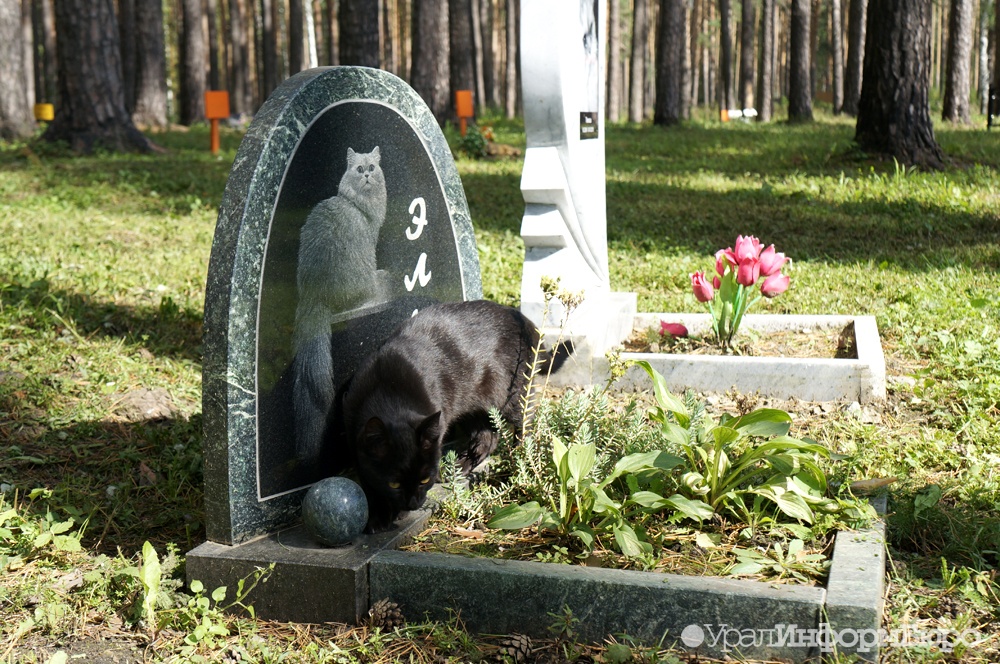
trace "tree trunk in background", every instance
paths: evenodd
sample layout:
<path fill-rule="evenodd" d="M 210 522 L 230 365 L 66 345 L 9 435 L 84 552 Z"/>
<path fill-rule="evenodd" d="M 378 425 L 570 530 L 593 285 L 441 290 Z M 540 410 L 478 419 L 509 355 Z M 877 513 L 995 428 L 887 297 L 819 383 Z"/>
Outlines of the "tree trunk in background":
<path fill-rule="evenodd" d="M 682 70 L 683 50 L 687 47 L 684 38 L 684 0 L 661 0 L 656 43 L 656 96 L 654 114 L 654 124 L 667 126 L 675 124 L 681 119 Z"/>
<path fill-rule="evenodd" d="M 25 83 L 24 48 L 21 6 L 19 0 L 0 0 L 0 62 L 5 63 L 0 69 L 0 90 L 4 90 L 0 97 L 0 139 L 8 140 L 27 138 L 33 133 L 35 125 Z"/>
<path fill-rule="evenodd" d="M 813 119 L 811 102 L 810 59 L 810 17 L 811 9 L 810 0 L 792 0 L 791 11 L 789 66 L 789 105 L 788 109 L 789 121 L 796 122 L 809 121 Z"/>
<path fill-rule="evenodd" d="M 137 30 L 135 34 L 136 56 L 134 79 L 135 99 L 131 117 L 134 123 L 146 127 L 163 128 L 167 126 L 167 71 L 162 1 L 158 0 L 136 0 L 135 15 Z"/>
<path fill-rule="evenodd" d="M 865 40 L 867 4 L 868 0 L 850 0 L 848 23 L 848 43 L 847 62 L 845 72 L 845 81 L 843 111 L 849 115 L 856 116 L 858 111 L 858 101 L 861 93 Z"/>
<path fill-rule="evenodd" d="M 995 88 L 1000 95 L 1000 0 L 994 0 L 994 46 L 995 48 L 993 62 L 993 70 L 992 81 Z"/>
<path fill-rule="evenodd" d="M 483 38 L 483 62 L 482 66 L 484 78 L 484 104 L 492 107 L 497 105 L 499 96 L 497 84 L 498 78 L 496 66 L 498 61 L 497 54 L 497 40 L 498 28 L 494 25 L 495 9 L 494 0 L 478 0 L 480 17 L 481 31 Z"/>
<path fill-rule="evenodd" d="M 929 110 L 929 84 L 931 7 L 927 0 L 870 0 L 869 5 L 863 79 L 855 139 L 863 150 L 893 157 L 903 164 L 939 168 L 943 166 L 943 154 L 935 140 Z"/>
<path fill-rule="evenodd" d="M 621 88 L 622 69 L 621 46 L 622 35 L 621 18 L 621 0 L 610 0 L 608 16 L 608 31 L 607 50 L 608 64 L 606 82 L 606 119 L 611 122 L 619 122 L 622 107 Z"/>
<path fill-rule="evenodd" d="M 321 64 L 331 66 L 340 60 L 335 35 L 337 8 L 334 0 L 326 0 L 322 17 L 325 55 Z"/>
<path fill-rule="evenodd" d="M 220 68 L 218 28 L 217 18 L 218 14 L 218 0 L 204 0 L 206 32 L 208 57 L 208 89 L 219 90 L 223 89 L 223 83 Z"/>
<path fill-rule="evenodd" d="M 450 44 L 449 57 L 450 87 L 448 112 L 449 116 L 455 116 L 454 92 L 458 90 L 471 90 L 475 93 L 475 81 L 474 50 L 472 32 L 471 0 L 447 0 L 449 15 L 448 24 Z"/>
<path fill-rule="evenodd" d="M 437 0 L 413 0 L 412 13 L 412 60 L 410 84 L 429 107 L 439 124 L 443 126 L 448 117 L 449 99 L 449 47 L 448 8 L 446 4 Z"/>
<path fill-rule="evenodd" d="M 949 27 L 945 87 L 943 103 L 942 120 L 965 124 L 970 124 L 970 61 L 972 49 L 972 33 L 974 20 L 972 0 L 952 0 Z"/>
<path fill-rule="evenodd" d="M 758 96 L 757 94 L 758 113 L 757 120 L 761 122 L 768 122 L 772 120 L 773 106 L 772 96 L 774 83 L 774 36 L 775 0 L 762 0 L 761 23 L 761 33 L 759 63 Z"/>
<path fill-rule="evenodd" d="M 740 61 L 739 94 L 739 103 L 741 109 L 754 107 L 754 72 L 755 10 L 753 0 L 743 0 L 741 16 Z"/>
<path fill-rule="evenodd" d="M 844 93 L 844 75 L 843 48 L 843 26 L 840 0 L 831 0 L 831 22 L 832 26 L 831 51 L 833 74 L 833 112 L 836 116 L 842 112 Z"/>
<path fill-rule="evenodd" d="M 720 65 L 719 69 L 720 75 L 718 86 L 720 108 L 725 109 L 733 108 L 734 102 L 732 94 L 732 75 L 733 53 L 731 31 L 731 0 L 719 0 L 720 44 Z"/>
<path fill-rule="evenodd" d="M 249 76 L 250 59 L 249 55 L 247 22 L 243 5 L 243 0 L 229 0 L 230 24 L 231 71 L 229 75 L 231 83 L 230 99 L 232 112 L 238 115 L 252 113 L 253 105 Z"/>
<path fill-rule="evenodd" d="M 54 103 L 58 100 L 59 90 L 57 70 L 57 42 L 55 30 L 55 17 L 53 0 L 40 0 L 40 6 L 41 19 L 40 23 L 41 39 L 36 41 L 36 45 L 41 43 L 44 50 L 42 58 L 42 67 L 44 82 L 43 86 L 44 92 L 36 87 L 36 95 L 42 95 L 42 101 L 49 103 Z"/>
<path fill-rule="evenodd" d="M 260 0 L 260 19 L 261 32 L 260 36 L 261 54 L 261 82 L 257 107 L 261 105 L 279 84 L 278 57 L 278 23 L 276 19 L 276 8 L 278 0 Z"/>
<path fill-rule="evenodd" d="M 380 67 L 380 55 L 379 26 L 380 22 L 379 3 L 373 0 L 339 0 L 338 22 L 339 28 L 339 60 L 342 65 L 366 66 L 376 68 Z"/>
<path fill-rule="evenodd" d="M 692 105 L 690 91 L 693 79 L 692 64 L 693 60 L 688 45 L 691 39 L 691 24 L 692 4 L 691 0 L 684 0 L 682 24 L 683 28 L 683 36 L 681 42 L 677 47 L 680 53 L 681 62 L 680 117 L 684 120 L 690 120 Z"/>
<path fill-rule="evenodd" d="M 288 51 L 289 75 L 294 75 L 304 69 L 305 58 L 304 13 L 303 0 L 289 0 L 287 21 L 288 39 Z"/>
<path fill-rule="evenodd" d="M 118 19 L 123 88 L 126 108 L 131 114 L 134 110 L 136 99 L 136 71 L 138 39 L 136 17 L 136 0 L 118 0 Z"/>
<path fill-rule="evenodd" d="M 634 0 L 632 38 L 630 61 L 629 102 L 629 121 L 633 123 L 641 123 L 644 117 L 644 99 L 646 66 L 646 55 L 648 47 L 649 29 L 649 9 L 648 0 Z"/>
<path fill-rule="evenodd" d="M 689 52 L 688 58 L 691 64 L 691 78 L 688 93 L 690 97 L 689 105 L 692 109 L 699 104 L 699 92 L 701 81 L 701 70 L 702 66 L 701 57 L 702 51 L 700 41 L 703 5 L 705 0 L 691 0 L 691 15 L 688 23 L 689 29 L 687 48 Z"/>
<path fill-rule="evenodd" d="M 483 41 L 482 26 L 479 13 L 479 0 L 469 0 L 470 12 L 470 23 L 473 51 L 473 60 L 475 85 L 474 90 L 475 109 L 479 109 L 484 104 L 485 96 L 485 78 L 483 68 Z"/>
<path fill-rule="evenodd" d="M 989 61 L 989 10 L 990 6 L 988 0 L 980 0 L 979 36 L 979 50 L 978 54 L 979 60 L 977 90 L 980 114 L 985 115 L 988 111 Z"/>
<path fill-rule="evenodd" d="M 208 51 L 204 30 L 204 8 L 202 0 L 183 0 L 180 58 L 179 124 L 188 125 L 204 120 L 204 93 L 207 88 L 207 73 Z"/>
<path fill-rule="evenodd" d="M 30 108 L 37 102 L 36 95 L 34 67 L 35 57 L 34 41 L 32 19 L 32 3 L 28 0 L 23 0 L 21 4 L 20 27 L 21 31 L 22 59 L 23 83 Z"/>
<path fill-rule="evenodd" d="M 518 62 L 519 58 L 518 48 L 519 40 L 519 0 L 506 0 L 506 47 L 505 116 L 512 119 L 516 114 L 518 106 L 519 83 L 518 78 L 519 66 Z"/>
<path fill-rule="evenodd" d="M 55 6 L 58 64 L 59 98 L 55 118 L 42 136 L 43 140 L 67 142 L 76 153 L 89 153 L 98 148 L 114 151 L 151 151 L 155 147 L 133 124 L 125 107 L 121 72 L 119 34 L 112 0 L 59 0 Z"/>

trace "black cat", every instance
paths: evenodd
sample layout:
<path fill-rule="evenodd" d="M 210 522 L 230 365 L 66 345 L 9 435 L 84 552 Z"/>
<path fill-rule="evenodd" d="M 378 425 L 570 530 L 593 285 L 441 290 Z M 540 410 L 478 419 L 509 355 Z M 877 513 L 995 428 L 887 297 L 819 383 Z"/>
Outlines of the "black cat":
<path fill-rule="evenodd" d="M 518 433 L 522 422 L 521 398 L 539 335 L 533 323 L 517 310 L 485 300 L 431 305 L 401 325 L 382 346 L 360 364 L 343 398 L 342 408 L 348 445 L 353 446 L 357 471 L 370 505 L 366 532 L 386 531 L 401 512 L 422 507 L 428 491 L 437 480 L 442 443 L 457 425 L 470 440 L 458 459 L 465 473 L 476 467 L 494 451 L 499 435 L 490 425 L 488 411 L 495 407 Z M 557 367 L 565 358 L 567 348 L 553 355 L 546 353 L 545 362 Z"/>

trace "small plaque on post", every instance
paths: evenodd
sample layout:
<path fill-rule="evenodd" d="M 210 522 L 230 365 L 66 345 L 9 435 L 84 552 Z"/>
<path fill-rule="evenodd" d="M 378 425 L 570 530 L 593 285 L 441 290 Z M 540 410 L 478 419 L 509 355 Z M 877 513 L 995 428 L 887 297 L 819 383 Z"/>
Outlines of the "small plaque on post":
<path fill-rule="evenodd" d="M 596 112 L 580 112 L 580 139 L 591 139 L 599 137 L 598 126 L 598 117 Z"/>

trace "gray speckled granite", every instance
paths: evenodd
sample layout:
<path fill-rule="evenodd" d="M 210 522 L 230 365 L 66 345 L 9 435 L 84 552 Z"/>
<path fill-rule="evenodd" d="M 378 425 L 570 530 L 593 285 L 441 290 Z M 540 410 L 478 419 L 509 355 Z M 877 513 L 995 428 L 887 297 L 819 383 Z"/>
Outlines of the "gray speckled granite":
<path fill-rule="evenodd" d="M 294 521 L 301 501 L 302 489 L 259 501 L 256 439 L 258 423 L 257 361 L 258 321 L 263 271 L 271 222 L 289 162 L 314 119 L 335 103 L 349 101 L 372 101 L 393 109 L 410 124 L 437 170 L 455 240 L 464 299 L 480 299 L 482 289 L 475 241 L 464 192 L 448 146 L 434 118 L 418 95 L 401 80 L 386 72 L 369 68 L 340 67 L 312 69 L 289 78 L 276 90 L 258 112 L 238 150 L 222 200 L 211 255 L 206 292 L 204 332 L 203 399 L 205 437 L 206 534 L 211 541 L 232 545 L 278 529 Z"/>

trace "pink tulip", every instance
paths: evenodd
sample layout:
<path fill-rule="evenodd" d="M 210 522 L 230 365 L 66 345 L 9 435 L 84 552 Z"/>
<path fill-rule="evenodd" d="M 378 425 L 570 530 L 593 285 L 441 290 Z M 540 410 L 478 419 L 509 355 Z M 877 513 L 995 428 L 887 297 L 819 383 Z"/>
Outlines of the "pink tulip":
<path fill-rule="evenodd" d="M 760 276 L 760 263 L 754 259 L 748 259 L 740 262 L 737 271 L 736 282 L 746 287 L 750 287 L 754 285 Z"/>
<path fill-rule="evenodd" d="M 665 335 L 669 334 L 670 336 L 679 338 L 688 336 L 688 330 L 683 324 L 677 323 L 669 323 L 661 320 L 661 335 Z"/>
<path fill-rule="evenodd" d="M 773 244 L 762 251 L 759 259 L 761 275 L 767 277 L 771 276 L 779 271 L 788 259 L 783 253 L 776 252 Z"/>
<path fill-rule="evenodd" d="M 732 248 L 727 248 L 718 251 L 715 255 L 716 263 L 715 265 L 716 271 L 720 277 L 724 276 L 727 265 L 731 265 L 735 266 L 738 262 L 735 258 Z"/>
<path fill-rule="evenodd" d="M 719 276 L 714 276 L 712 282 L 713 286 L 716 290 L 720 290 L 721 288 L 721 280 Z"/>
<path fill-rule="evenodd" d="M 696 298 L 699 302 L 709 302 L 713 299 L 715 294 L 711 283 L 708 282 L 703 271 L 699 271 L 691 275 L 692 285 L 693 291 Z"/>
<path fill-rule="evenodd" d="M 757 260 L 760 255 L 761 247 L 759 240 L 753 236 L 745 236 L 739 235 L 734 248 L 734 252 L 738 263 L 742 263 L 748 259 Z"/>
<path fill-rule="evenodd" d="M 790 279 L 787 275 L 782 274 L 779 272 L 766 277 L 760 287 L 761 294 L 766 297 L 771 298 L 781 294 L 789 287 Z"/>

